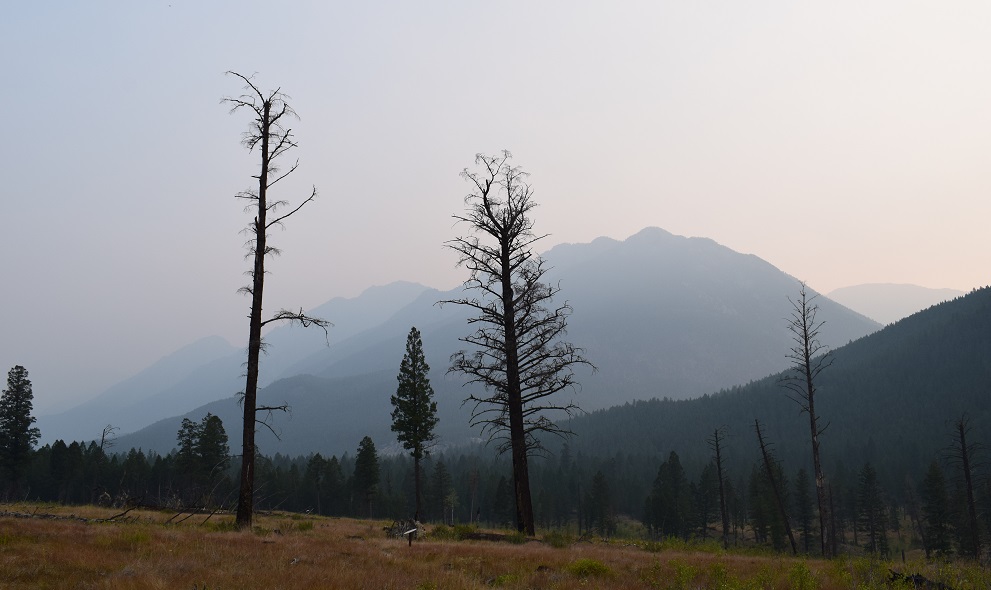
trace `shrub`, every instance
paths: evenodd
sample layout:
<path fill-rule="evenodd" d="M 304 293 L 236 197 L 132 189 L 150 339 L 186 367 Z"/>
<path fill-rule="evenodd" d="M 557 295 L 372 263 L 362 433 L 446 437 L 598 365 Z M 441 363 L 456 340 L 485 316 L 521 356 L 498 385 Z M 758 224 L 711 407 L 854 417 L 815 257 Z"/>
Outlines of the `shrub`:
<path fill-rule="evenodd" d="M 587 558 L 581 558 L 565 566 L 565 571 L 577 577 L 583 578 L 607 575 L 611 573 L 610 569 L 599 561 Z"/>
<path fill-rule="evenodd" d="M 678 589 L 686 589 L 698 576 L 700 572 L 698 568 L 686 563 L 681 560 L 675 559 L 670 561 L 670 565 L 674 568 L 674 584 L 673 588 Z"/>
<path fill-rule="evenodd" d="M 573 537 L 570 536 L 559 531 L 550 531 L 543 536 L 543 541 L 552 547 L 557 548 L 568 548 L 574 541 Z"/>
<path fill-rule="evenodd" d="M 789 583 L 789 588 L 796 590 L 817 590 L 819 587 L 819 583 L 813 572 L 810 570 L 805 562 L 798 562 L 790 570 L 788 575 Z"/>

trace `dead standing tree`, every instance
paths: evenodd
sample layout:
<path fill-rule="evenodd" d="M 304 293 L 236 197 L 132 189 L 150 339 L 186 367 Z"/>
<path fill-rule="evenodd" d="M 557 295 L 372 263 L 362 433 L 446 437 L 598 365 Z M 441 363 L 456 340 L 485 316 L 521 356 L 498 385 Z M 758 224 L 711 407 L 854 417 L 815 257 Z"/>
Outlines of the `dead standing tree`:
<path fill-rule="evenodd" d="M 760 446 L 765 473 L 772 490 L 778 512 L 787 535 L 794 555 L 797 555 L 797 545 L 791 527 L 784 501 L 782 490 L 782 484 L 776 476 L 777 466 L 778 464 L 764 440 L 761 430 L 759 420 L 755 419 L 755 429 Z"/>
<path fill-rule="evenodd" d="M 719 486 L 720 508 L 722 527 L 722 540 L 724 549 L 728 548 L 729 541 L 728 538 L 730 525 L 725 494 L 725 484 L 723 465 L 724 465 L 722 452 L 723 448 L 722 443 L 726 435 L 725 433 L 726 427 L 721 427 L 715 429 L 711 437 L 707 438 L 707 443 L 713 451 L 713 459 L 716 466 Z"/>
<path fill-rule="evenodd" d="M 960 520 L 958 536 L 960 540 L 960 553 L 969 557 L 980 560 L 982 553 L 981 534 L 974 492 L 975 485 L 974 481 L 975 457 L 982 449 L 981 445 L 968 441 L 971 429 L 968 417 L 965 415 L 953 423 L 953 441 L 948 449 L 950 462 L 957 465 L 962 480 L 965 509 L 960 512 L 966 512 Z"/>
<path fill-rule="evenodd" d="M 806 285 L 801 282 L 798 300 L 789 300 L 792 304 L 792 315 L 788 322 L 794 344 L 786 356 L 792 362 L 792 369 L 781 381 L 782 385 L 793 393 L 789 397 L 799 405 L 802 411 L 809 415 L 815 481 L 820 529 L 821 551 L 823 557 L 830 557 L 829 511 L 826 484 L 821 465 L 820 456 L 819 436 L 828 426 L 819 427 L 819 418 L 815 410 L 816 388 L 815 383 L 823 370 L 831 365 L 833 359 L 827 354 L 826 347 L 818 339 L 819 332 L 824 322 L 817 320 L 818 306 L 812 302 L 816 296 L 808 297 Z"/>
<path fill-rule="evenodd" d="M 499 452 L 511 451 L 516 503 L 516 529 L 531 536 L 535 533 L 528 467 L 528 454 L 540 448 L 537 432 L 568 433 L 546 416 L 551 411 L 561 411 L 569 415 L 579 409 L 574 403 L 552 402 L 549 397 L 577 385 L 573 370 L 576 365 L 593 366 L 582 357 L 582 350 L 559 339 L 566 334 L 567 318 L 572 310 L 567 303 L 553 307 L 550 302 L 560 287 L 541 282 L 547 270 L 542 259 L 531 251 L 534 243 L 543 237 L 534 234 L 531 213 L 536 206 L 524 171 L 507 163 L 512 155 L 505 151 L 499 156 L 476 155 L 480 171 L 461 173 L 472 185 L 472 192 L 465 198 L 466 212 L 454 218 L 469 225 L 471 234 L 453 239 L 445 244 L 459 254 L 459 263 L 471 272 L 463 288 L 478 291 L 482 295 L 440 302 L 469 306 L 477 315 L 468 320 L 477 330 L 461 340 L 474 348 L 471 352 L 463 350 L 452 355 L 450 372 L 460 372 L 468 378 L 467 384 L 483 384 L 484 395 L 470 395 L 464 403 L 474 403 L 471 426 L 481 426 L 491 439 L 502 439 Z"/>
<path fill-rule="evenodd" d="M 296 322 L 304 326 L 316 326 L 326 330 L 329 323 L 324 320 L 307 316 L 302 311 L 296 312 L 283 309 L 267 320 L 262 319 L 265 259 L 268 254 L 277 254 L 278 250 L 268 244 L 268 231 L 315 199 L 317 192 L 315 186 L 307 198 L 286 213 L 279 214 L 278 210 L 290 204 L 284 200 L 269 200 L 268 190 L 274 185 L 294 172 L 298 166 L 298 160 L 285 172 L 280 171 L 275 161 L 297 145 L 290 129 L 285 126 L 286 121 L 297 116 L 280 89 L 264 92 L 247 76 L 234 72 L 227 72 L 245 82 L 244 93 L 236 97 L 225 97 L 222 102 L 231 106 L 231 113 L 244 109 L 251 113 L 252 120 L 241 142 L 250 151 L 258 150 L 261 160 L 258 176 L 253 176 L 258 182 L 257 187 L 238 193 L 235 197 L 249 202 L 245 209 L 255 214 L 245 231 L 252 236 L 246 244 L 248 255 L 254 262 L 248 274 L 251 278 L 251 284 L 239 290 L 251 296 L 250 321 L 245 389 L 242 396 L 243 419 L 242 461 L 236 522 L 239 528 L 248 528 L 252 525 L 253 510 L 255 447 L 255 432 L 258 411 L 286 410 L 286 406 L 257 406 L 259 359 L 262 348 L 262 330 L 267 324 L 284 321 Z"/>

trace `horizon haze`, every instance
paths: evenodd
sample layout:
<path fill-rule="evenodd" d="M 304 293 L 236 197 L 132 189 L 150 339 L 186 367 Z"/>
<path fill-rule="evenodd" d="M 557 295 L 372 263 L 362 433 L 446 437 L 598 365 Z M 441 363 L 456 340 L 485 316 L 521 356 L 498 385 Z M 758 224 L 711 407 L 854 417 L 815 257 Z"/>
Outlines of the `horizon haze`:
<path fill-rule="evenodd" d="M 241 232 L 248 220 L 233 195 L 249 186 L 258 163 L 239 143 L 248 121 L 219 102 L 242 91 L 229 69 L 251 76 L 262 89 L 282 88 L 301 118 L 293 124 L 300 167 L 275 196 L 297 204 L 315 184 L 320 196 L 271 237 L 283 255 L 271 261 L 265 308 L 314 308 L 334 297 L 354 297 L 368 287 L 405 279 L 448 290 L 467 277 L 443 243 L 467 230 L 453 221 L 469 188 L 459 176 L 479 152 L 512 151 L 515 163 L 528 171 L 540 207 L 534 211 L 537 233 L 550 235 L 537 249 L 607 237 L 622 240 L 651 225 L 679 235 L 707 237 L 740 253 L 754 254 L 821 293 L 864 283 L 901 283 L 966 292 L 990 282 L 986 266 L 991 238 L 984 225 L 991 216 L 991 67 L 990 4 L 973 1 L 949 5 L 843 1 L 820 5 L 773 1 L 721 6 L 676 3 L 506 2 L 499 11 L 451 1 L 428 5 L 303 2 L 277 8 L 257 1 L 211 4 L 174 0 L 167 2 L 11 6 L 0 24 L 9 140 L 0 147 L 5 174 L 3 247 L 6 288 L 0 304 L 0 367 L 25 366 L 35 387 L 35 414 L 63 409 L 95 395 L 196 339 L 217 334 L 237 347 L 246 339 L 249 299 L 237 294 L 247 269 Z"/>

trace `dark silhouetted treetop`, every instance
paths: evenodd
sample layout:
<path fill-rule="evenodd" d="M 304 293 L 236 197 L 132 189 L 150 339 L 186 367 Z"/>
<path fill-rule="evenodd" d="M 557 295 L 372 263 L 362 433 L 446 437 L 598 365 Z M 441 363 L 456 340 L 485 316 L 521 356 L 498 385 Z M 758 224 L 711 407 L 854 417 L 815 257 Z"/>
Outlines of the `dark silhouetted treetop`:
<path fill-rule="evenodd" d="M 33 407 L 33 395 L 32 384 L 28 377 L 28 372 L 23 366 L 17 365 L 9 370 L 7 378 L 7 386 L 0 396 L 0 466 L 11 487 L 15 490 L 18 482 L 28 464 L 32 450 L 40 435 L 39 429 L 32 426 L 36 420 L 31 414 Z"/>
<path fill-rule="evenodd" d="M 464 171 L 462 175 L 473 188 L 465 200 L 465 213 L 453 217 L 468 226 L 469 234 L 446 242 L 459 256 L 459 264 L 470 270 L 464 288 L 475 292 L 472 296 L 442 302 L 463 305 L 476 314 L 467 321 L 476 331 L 460 339 L 471 347 L 451 355 L 451 371 L 467 376 L 467 385 L 482 385 L 484 393 L 471 393 L 465 402 L 472 404 L 471 426 L 480 426 L 490 439 L 501 439 L 500 451 L 512 451 L 518 530 L 534 535 L 533 513 L 529 487 L 528 454 L 541 446 L 536 432 L 563 434 L 568 431 L 547 416 L 558 411 L 570 416 L 579 408 L 571 401 L 550 398 L 555 394 L 578 385 L 573 371 L 576 365 L 592 366 L 582 355 L 582 350 L 562 340 L 572 308 L 566 302 L 555 306 L 551 301 L 560 288 L 542 281 L 547 270 L 541 258 L 531 250 L 541 236 L 534 233 L 530 214 L 536 206 L 526 173 L 509 163 L 511 156 L 506 150 L 499 156 L 476 155 L 477 172 Z"/>
<path fill-rule="evenodd" d="M 414 515 L 415 520 L 420 520 L 422 494 L 421 485 L 421 461 L 436 439 L 434 429 L 438 421 L 437 414 L 437 403 L 433 401 L 434 393 L 428 377 L 429 367 L 425 359 L 420 331 L 412 327 L 407 338 L 406 351 L 401 363 L 397 391 L 391 398 L 393 409 L 392 416 L 392 430 L 397 433 L 397 438 L 409 452 L 414 461 L 415 506 Z"/>
<path fill-rule="evenodd" d="M 251 151 L 257 149 L 260 159 L 260 169 L 256 176 L 257 186 L 234 195 L 248 202 L 247 209 L 253 213 L 253 219 L 245 230 L 254 237 L 246 244 L 253 265 L 248 273 L 252 282 L 240 290 L 251 296 L 245 388 L 243 392 L 242 463 L 238 500 L 237 523 L 239 528 L 249 528 L 252 522 L 254 495 L 255 430 L 258 410 L 286 409 L 285 405 L 259 408 L 257 404 L 259 357 L 263 346 L 261 329 L 269 323 L 287 321 L 326 329 L 329 323 L 323 319 L 307 316 L 301 311 L 281 310 L 269 319 L 263 321 L 262 314 L 266 256 L 270 254 L 278 254 L 278 250 L 268 243 L 268 231 L 294 214 L 317 196 L 316 187 L 295 207 L 284 213 L 278 211 L 290 205 L 287 201 L 270 199 L 268 192 L 271 187 L 294 172 L 298 166 L 298 160 L 283 173 L 275 162 L 297 145 L 287 121 L 297 116 L 280 89 L 264 92 L 254 83 L 252 78 L 235 72 L 227 72 L 244 82 L 244 93 L 239 96 L 225 98 L 221 101 L 231 106 L 231 113 L 247 110 L 253 117 L 241 142 Z"/>

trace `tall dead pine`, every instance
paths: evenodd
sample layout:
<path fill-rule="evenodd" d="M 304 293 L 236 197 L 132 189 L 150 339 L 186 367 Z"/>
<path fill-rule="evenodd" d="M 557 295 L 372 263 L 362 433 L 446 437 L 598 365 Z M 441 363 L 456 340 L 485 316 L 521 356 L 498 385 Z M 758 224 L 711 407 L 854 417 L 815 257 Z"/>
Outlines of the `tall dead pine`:
<path fill-rule="evenodd" d="M 717 472 L 720 503 L 720 509 L 722 525 L 722 540 L 724 549 L 728 547 L 729 542 L 728 540 L 730 524 L 729 519 L 725 494 L 725 482 L 723 472 L 722 442 L 725 437 L 724 430 L 718 427 L 707 441 L 710 447 L 713 451 L 713 456 Z"/>
<path fill-rule="evenodd" d="M 251 283 L 239 290 L 251 296 L 245 390 L 241 399 L 243 410 L 242 459 L 236 522 L 239 528 L 250 528 L 252 523 L 255 464 L 255 433 L 258 411 L 286 410 L 286 406 L 257 406 L 259 359 L 262 348 L 262 328 L 273 322 L 287 321 L 325 329 L 330 325 L 327 321 L 305 315 L 301 309 L 297 312 L 283 309 L 270 318 L 263 321 L 262 316 L 266 256 L 279 251 L 268 243 L 268 232 L 315 199 L 317 192 L 315 186 L 307 198 L 286 213 L 278 214 L 279 209 L 289 206 L 287 201 L 269 199 L 269 189 L 298 169 L 298 160 L 282 173 L 275 162 L 287 152 L 298 147 L 290 128 L 284 126 L 289 119 L 299 117 L 286 101 L 288 97 L 278 89 L 264 92 L 257 87 L 250 77 L 234 72 L 227 72 L 244 82 L 244 92 L 240 96 L 223 98 L 222 102 L 231 106 L 231 113 L 247 110 L 253 117 L 241 143 L 251 151 L 259 150 L 260 168 L 256 176 L 257 186 L 234 195 L 248 202 L 246 208 L 254 217 L 245 230 L 253 237 L 246 244 L 253 266 L 247 274 L 251 277 Z"/>
<path fill-rule="evenodd" d="M 830 523 L 826 483 L 821 464 L 819 437 L 828 425 L 821 427 L 815 406 L 817 390 L 816 381 L 823 370 L 831 365 L 832 360 L 827 353 L 826 347 L 819 341 L 819 332 L 824 322 L 817 320 L 818 305 L 814 304 L 815 295 L 809 297 L 805 283 L 800 283 L 799 297 L 795 300 L 788 299 L 792 305 L 792 313 L 787 326 L 792 333 L 793 345 L 786 356 L 792 364 L 792 370 L 781 380 L 781 384 L 791 392 L 790 399 L 796 402 L 809 417 L 813 462 L 820 530 L 821 550 L 823 557 L 830 557 L 832 553 L 829 527 Z"/>
<path fill-rule="evenodd" d="M 966 506 L 965 527 L 960 536 L 960 552 L 976 559 L 980 559 L 982 552 L 981 538 L 974 491 L 974 456 L 979 446 L 967 440 L 970 432 L 969 419 L 965 416 L 954 422 L 953 427 L 953 441 L 949 450 L 951 461 L 958 465 L 963 483 Z"/>
<path fill-rule="evenodd" d="M 755 428 L 761 451 L 766 474 L 770 483 L 778 510 L 791 545 L 793 555 L 797 555 L 797 545 L 789 521 L 781 489 L 781 484 L 775 476 L 774 460 L 771 456 L 763 437 L 760 427 L 759 421 L 755 419 Z"/>

